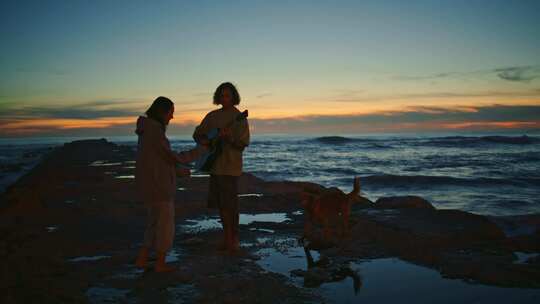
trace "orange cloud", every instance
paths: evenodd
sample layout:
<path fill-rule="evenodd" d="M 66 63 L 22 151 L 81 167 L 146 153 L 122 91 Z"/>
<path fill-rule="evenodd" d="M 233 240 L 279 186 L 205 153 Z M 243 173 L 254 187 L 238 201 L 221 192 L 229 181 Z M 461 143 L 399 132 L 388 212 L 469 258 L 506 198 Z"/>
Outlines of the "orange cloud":
<path fill-rule="evenodd" d="M 526 128 L 536 128 L 540 127 L 540 122 L 536 121 L 508 121 L 498 122 L 500 121 L 492 122 L 467 122 L 445 123 L 441 124 L 441 127 L 447 129 L 458 129 L 481 128 L 500 128 L 505 129 Z"/>
<path fill-rule="evenodd" d="M 40 118 L 24 119 L 12 120 L 2 124 L 2 129 L 11 133 L 17 134 L 18 133 L 31 133 L 43 131 L 47 131 L 51 129 L 62 130 L 73 129 L 96 128 L 107 128 L 119 125 L 132 124 L 136 121 L 136 117 L 102 117 L 104 118 L 86 119 L 75 119 L 53 118 L 42 119 Z"/>

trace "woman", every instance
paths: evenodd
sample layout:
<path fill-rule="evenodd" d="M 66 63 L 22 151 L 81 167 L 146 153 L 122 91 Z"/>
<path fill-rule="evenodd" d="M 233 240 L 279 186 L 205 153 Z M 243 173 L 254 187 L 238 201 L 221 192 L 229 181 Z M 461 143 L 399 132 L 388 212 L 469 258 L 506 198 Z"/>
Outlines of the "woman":
<path fill-rule="evenodd" d="M 240 102 L 240 96 L 235 86 L 228 81 L 218 86 L 214 94 L 213 101 L 214 105 L 221 105 L 221 108 L 208 113 L 196 129 L 193 135 L 194 139 L 202 145 L 208 144 L 208 132 L 215 128 L 219 128 L 223 143 L 222 152 L 215 161 L 210 171 L 210 178 L 208 198 L 208 208 L 218 208 L 223 228 L 223 244 L 219 247 L 226 250 L 231 254 L 237 254 L 239 247 L 238 226 L 239 222 L 238 199 L 238 178 L 242 173 L 242 154 L 250 139 L 249 128 L 247 120 L 242 120 L 229 126 L 241 112 L 236 107 Z"/>
<path fill-rule="evenodd" d="M 146 117 L 140 116 L 137 121 L 138 148 L 136 162 L 136 185 L 141 195 L 148 212 L 147 224 L 143 244 L 136 262 L 136 266 L 146 268 L 150 249 L 155 249 L 157 261 L 154 268 L 156 272 L 165 272 L 175 270 L 165 263 L 166 254 L 172 246 L 175 230 L 174 216 L 175 212 L 174 202 L 176 190 L 176 174 L 189 176 L 189 169 L 176 169 L 176 164 L 190 162 L 198 156 L 197 151 L 193 150 L 178 154 L 172 151 L 168 140 L 165 134 L 166 128 L 173 116 L 174 110 L 174 103 L 166 97 L 158 97 L 146 112 Z"/>

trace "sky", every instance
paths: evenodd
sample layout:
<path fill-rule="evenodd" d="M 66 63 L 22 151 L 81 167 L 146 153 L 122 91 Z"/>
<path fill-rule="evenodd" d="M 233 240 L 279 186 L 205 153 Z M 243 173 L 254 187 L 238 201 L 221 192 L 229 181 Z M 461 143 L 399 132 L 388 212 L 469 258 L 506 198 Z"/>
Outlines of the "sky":
<path fill-rule="evenodd" d="M 139 1 L 1 1 L 0 9 L 0 137 L 83 135 L 132 135 L 136 117 L 142 114 L 157 96 L 167 96 L 175 102 L 175 115 L 168 134 L 189 134 L 207 112 L 213 110 L 212 93 L 221 82 L 230 81 L 236 84 L 242 99 L 239 109 L 249 109 L 252 133 L 313 133 L 344 134 L 359 133 L 508 131 L 531 132 L 540 128 L 540 1 L 453 0 L 442 1 Z"/>

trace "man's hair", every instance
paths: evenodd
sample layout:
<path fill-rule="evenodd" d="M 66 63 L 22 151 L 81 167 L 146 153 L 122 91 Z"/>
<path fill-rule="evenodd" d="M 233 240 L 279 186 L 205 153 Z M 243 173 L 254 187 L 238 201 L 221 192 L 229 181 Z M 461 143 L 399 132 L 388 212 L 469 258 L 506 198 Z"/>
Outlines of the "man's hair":
<path fill-rule="evenodd" d="M 145 113 L 146 113 L 147 117 L 153 119 L 157 121 L 165 128 L 166 124 L 164 120 L 164 115 L 169 112 L 174 105 L 174 104 L 169 98 L 161 96 L 160 96 L 155 99 L 150 107 Z"/>
<path fill-rule="evenodd" d="M 240 102 L 240 96 L 236 88 L 232 83 L 228 82 L 223 82 L 225 83 L 220 84 L 215 91 L 213 98 L 213 103 L 217 105 L 221 104 L 221 97 L 223 90 L 228 89 L 230 92 L 232 96 L 232 104 L 237 106 Z"/>

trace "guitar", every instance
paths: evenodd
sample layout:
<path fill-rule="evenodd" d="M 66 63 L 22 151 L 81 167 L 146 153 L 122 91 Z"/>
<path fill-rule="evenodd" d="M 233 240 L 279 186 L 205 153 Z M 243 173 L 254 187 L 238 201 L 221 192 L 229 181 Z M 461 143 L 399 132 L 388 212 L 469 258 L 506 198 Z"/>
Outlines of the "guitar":
<path fill-rule="evenodd" d="M 195 162 L 195 170 L 203 172 L 209 172 L 216 160 L 222 152 L 223 146 L 223 141 L 220 136 L 219 138 L 220 128 L 214 128 L 207 133 L 206 136 L 209 142 L 208 148 L 207 152 L 202 154 L 200 158 Z M 246 110 L 241 113 L 237 115 L 237 117 L 227 124 L 224 128 L 228 128 L 232 127 L 236 123 L 240 122 L 248 118 L 248 110 Z"/>

